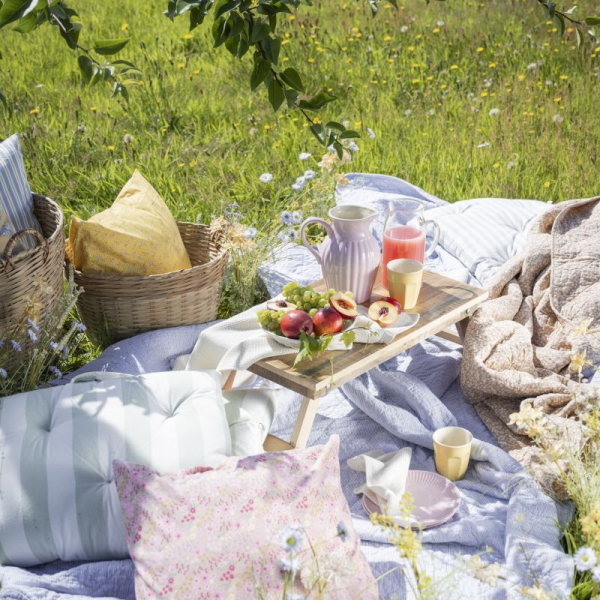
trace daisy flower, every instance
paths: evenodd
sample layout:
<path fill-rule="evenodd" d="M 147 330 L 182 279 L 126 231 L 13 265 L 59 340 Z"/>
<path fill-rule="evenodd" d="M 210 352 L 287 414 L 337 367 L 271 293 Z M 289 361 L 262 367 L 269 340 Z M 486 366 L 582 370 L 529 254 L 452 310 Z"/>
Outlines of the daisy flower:
<path fill-rule="evenodd" d="M 283 556 L 279 561 L 279 567 L 281 572 L 290 573 L 294 574 L 300 571 L 301 566 L 299 561 L 297 558 L 290 556 Z"/>
<path fill-rule="evenodd" d="M 600 583 L 600 566 L 597 566 L 593 568 L 592 567 L 591 572 L 592 580 L 596 583 Z"/>
<path fill-rule="evenodd" d="M 304 176 L 301 176 L 296 179 L 295 183 L 291 186 L 293 190 L 297 191 L 301 191 L 305 186 L 306 184 L 306 180 Z"/>
<path fill-rule="evenodd" d="M 294 224 L 298 224 L 301 223 L 302 219 L 302 214 L 298 211 L 294 211 L 292 214 L 292 220 Z"/>
<path fill-rule="evenodd" d="M 283 231 L 282 231 L 277 234 L 278 239 L 284 244 L 289 242 L 289 236 Z"/>
<path fill-rule="evenodd" d="M 304 174 L 304 178 L 307 180 L 313 180 L 316 176 L 316 172 L 313 170 L 306 170 Z"/>
<path fill-rule="evenodd" d="M 302 536 L 302 528 L 298 525 L 288 525 L 282 532 L 280 536 L 280 546 L 287 552 L 293 552 L 299 549 L 303 539 Z"/>
<path fill-rule="evenodd" d="M 281 222 L 285 225 L 291 225 L 293 220 L 292 214 L 288 211 L 282 211 L 280 218 Z"/>
<path fill-rule="evenodd" d="M 298 234 L 295 229 L 291 228 L 288 231 L 288 236 L 291 242 L 292 241 L 293 242 L 297 240 L 298 238 Z"/>
<path fill-rule="evenodd" d="M 269 173 L 264 173 L 259 177 L 259 181 L 264 184 L 270 183 L 273 179 L 273 175 Z"/>
<path fill-rule="evenodd" d="M 578 571 L 589 571 L 597 565 L 597 558 L 595 553 L 593 549 L 589 547 L 585 546 L 577 550 L 574 556 L 575 566 Z"/>

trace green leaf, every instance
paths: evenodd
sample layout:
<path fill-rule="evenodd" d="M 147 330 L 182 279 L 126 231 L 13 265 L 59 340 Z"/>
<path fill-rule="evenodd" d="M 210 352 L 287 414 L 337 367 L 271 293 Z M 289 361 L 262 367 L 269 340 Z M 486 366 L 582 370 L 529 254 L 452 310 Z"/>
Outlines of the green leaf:
<path fill-rule="evenodd" d="M 131 38 L 123 38 L 119 39 L 112 39 L 100 40 L 96 41 L 94 48 L 95 52 L 101 55 L 110 55 L 118 53 L 121 50 L 127 45 Z"/>
<path fill-rule="evenodd" d="M 265 79 L 269 73 L 271 68 L 271 63 L 265 60 L 258 54 L 255 58 L 253 71 L 251 75 L 250 84 L 251 90 L 255 90 Z"/>
<path fill-rule="evenodd" d="M 299 93 L 296 91 L 292 89 L 285 89 L 284 91 L 287 103 L 288 108 L 292 108 L 295 104 L 297 100 Z"/>
<path fill-rule="evenodd" d="M 577 27 L 576 32 L 577 47 L 580 47 L 583 41 L 583 37 L 579 29 Z"/>
<path fill-rule="evenodd" d="M 334 148 L 338 157 L 341 160 L 339 161 L 343 160 L 344 153 L 344 149 L 341 143 L 337 140 L 336 139 L 333 143 Z"/>
<path fill-rule="evenodd" d="M 121 95 L 126 102 L 129 102 L 129 92 L 126 86 L 116 81 L 113 87 L 113 92 L 112 96 L 115 97 L 119 95 Z"/>
<path fill-rule="evenodd" d="M 265 52 L 272 63 L 277 64 L 281 47 L 281 40 L 277 38 L 268 38 L 261 41 L 261 46 Z"/>
<path fill-rule="evenodd" d="M 191 31 L 203 23 L 206 16 L 213 4 L 212 0 L 202 0 L 197 7 L 196 5 L 190 9 L 190 26 L 189 30 Z"/>
<path fill-rule="evenodd" d="M 295 365 L 304 360 L 309 359 L 309 360 L 321 353 L 325 352 L 331 343 L 333 336 L 324 336 L 320 338 L 314 338 L 308 335 L 304 332 L 301 332 L 300 339 L 300 349 L 295 359 L 294 365 Z"/>
<path fill-rule="evenodd" d="M 237 56 L 239 58 L 241 58 L 247 53 L 249 49 L 249 45 L 248 41 L 245 36 L 241 36 L 238 49 Z"/>
<path fill-rule="evenodd" d="M 334 121 L 329 121 L 326 125 L 327 128 L 335 130 L 341 133 L 345 131 L 346 129 L 341 123 Z"/>
<path fill-rule="evenodd" d="M 278 110 L 285 99 L 284 91 L 279 83 L 273 78 L 270 82 L 268 86 L 268 96 L 269 100 L 275 112 Z"/>
<path fill-rule="evenodd" d="M 379 0 L 369 0 L 369 6 L 371 10 L 372 16 L 375 17 L 378 11 L 378 8 Z"/>
<path fill-rule="evenodd" d="M 555 13 L 554 17 L 557 22 L 559 27 L 560 36 L 563 37 L 565 32 L 565 21 L 564 17 L 560 14 L 559 13 Z"/>
<path fill-rule="evenodd" d="M 216 12 L 216 17 L 219 17 L 232 10 L 238 7 L 240 3 L 240 0 L 232 0 L 228 2 L 225 2 L 227 3 L 221 5 Z"/>
<path fill-rule="evenodd" d="M 313 124 L 310 126 L 310 130 L 316 138 L 322 145 L 326 145 L 326 141 L 324 129 L 322 125 L 320 124 Z"/>
<path fill-rule="evenodd" d="M 85 82 L 89 84 L 94 76 L 96 71 L 96 67 L 91 58 L 86 55 L 80 55 L 77 60 L 80 71 Z"/>
<path fill-rule="evenodd" d="M 12 30 L 24 34 L 28 33 L 32 31 L 37 27 L 38 23 L 38 19 L 36 13 L 29 13 L 28 15 L 19 20 L 17 24 Z"/>
<path fill-rule="evenodd" d="M 346 139 L 356 139 L 361 137 L 359 133 L 357 131 L 351 130 L 346 130 L 339 135 L 339 139 L 345 140 Z"/>
<path fill-rule="evenodd" d="M 26 16 L 36 8 L 39 0 L 5 0 L 0 9 L 0 28 L 1 28 Z"/>
<path fill-rule="evenodd" d="M 302 100 L 299 104 L 300 107 L 307 110 L 315 111 L 321 108 L 327 104 L 337 99 L 337 97 L 330 94 L 326 92 L 322 92 L 308 100 Z"/>
<path fill-rule="evenodd" d="M 5 109 L 8 109 L 8 106 L 6 98 L 0 89 L 0 102 L 4 105 Z"/>
<path fill-rule="evenodd" d="M 304 86 L 301 80 L 299 73 L 294 69 L 290 67 L 281 72 L 280 75 L 283 81 L 288 85 L 294 89 L 300 92 L 304 92 Z"/>
<path fill-rule="evenodd" d="M 356 335 L 354 330 L 349 329 L 342 332 L 340 337 L 346 348 L 348 348 L 354 343 Z"/>
<path fill-rule="evenodd" d="M 600 16 L 591 16 L 593 17 L 589 17 L 585 18 L 585 23 L 590 26 L 599 25 L 600 23 Z"/>
<path fill-rule="evenodd" d="M 250 36 L 250 43 L 256 43 L 267 38 L 270 33 L 270 28 L 268 22 L 262 18 L 258 18 L 253 22 L 251 31 Z"/>
<path fill-rule="evenodd" d="M 226 40 L 225 45 L 226 49 L 234 56 L 237 57 L 238 53 L 239 45 L 240 41 L 240 37 L 238 34 L 237 36 L 231 37 Z"/>

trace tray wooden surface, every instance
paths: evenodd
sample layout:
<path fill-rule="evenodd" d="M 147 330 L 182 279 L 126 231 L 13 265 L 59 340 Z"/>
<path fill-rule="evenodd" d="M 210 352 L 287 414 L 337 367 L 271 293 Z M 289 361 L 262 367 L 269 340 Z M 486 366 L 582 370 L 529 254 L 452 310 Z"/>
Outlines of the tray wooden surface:
<path fill-rule="evenodd" d="M 366 372 L 423 340 L 436 334 L 440 334 L 448 327 L 467 319 L 488 296 L 488 292 L 432 272 L 425 270 L 418 305 L 406 313 L 420 313 L 419 322 L 412 328 L 400 334 L 389 344 L 354 344 L 351 350 L 329 351 L 311 360 L 305 360 L 294 367 L 295 354 L 261 360 L 248 369 L 258 375 L 312 399 L 321 398 L 334 385 L 339 386 Z M 370 302 L 389 294 L 381 285 L 379 274 L 374 287 L 374 292 Z M 314 284 L 315 289 L 324 289 L 324 282 L 320 280 Z M 441 337 L 452 337 L 446 334 Z"/>

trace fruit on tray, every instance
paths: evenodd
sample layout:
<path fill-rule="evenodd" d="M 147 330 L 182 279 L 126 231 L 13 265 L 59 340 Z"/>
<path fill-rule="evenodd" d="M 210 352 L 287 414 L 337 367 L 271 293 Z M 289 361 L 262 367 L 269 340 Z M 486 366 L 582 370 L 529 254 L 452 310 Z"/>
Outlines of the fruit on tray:
<path fill-rule="evenodd" d="M 267 309 L 265 310 L 258 311 L 257 316 L 260 325 L 264 329 L 278 335 L 282 335 L 281 326 L 281 322 L 286 313 L 285 309 L 277 311 Z"/>
<path fill-rule="evenodd" d="M 325 292 L 321 292 L 315 291 L 313 287 L 309 286 L 304 287 L 295 282 L 290 282 L 284 286 L 282 291 L 284 298 L 288 303 L 292 303 L 299 309 L 308 312 L 314 309 L 318 310 L 329 305 L 330 297 L 334 295 L 336 291 L 332 289 Z"/>
<path fill-rule="evenodd" d="M 314 331 L 317 337 L 321 337 L 323 335 L 335 334 L 342 331 L 344 321 L 337 311 L 330 307 L 325 307 L 320 309 L 319 309 L 312 319 L 314 326 Z"/>
<path fill-rule="evenodd" d="M 399 316 L 399 311 L 392 303 L 381 300 L 370 305 L 368 312 L 369 318 L 377 323 L 382 327 L 386 327 L 395 323 Z"/>
<path fill-rule="evenodd" d="M 399 314 L 403 313 L 402 312 L 402 307 L 399 301 L 398 301 L 392 297 L 385 297 L 381 299 L 381 300 L 389 303 L 395 306 Z"/>
<path fill-rule="evenodd" d="M 308 313 L 301 310 L 292 310 L 285 313 L 280 322 L 281 331 L 286 338 L 298 339 L 303 331 L 310 336 L 314 329 L 313 321 Z"/>
<path fill-rule="evenodd" d="M 275 299 L 267 302 L 266 306 L 267 310 L 276 311 L 283 311 L 288 312 L 288 311 L 297 309 L 298 307 L 295 305 L 282 299 Z"/>
<path fill-rule="evenodd" d="M 329 302 L 330 306 L 343 318 L 341 319 L 354 320 L 358 315 L 358 310 L 356 302 L 353 299 L 348 293 L 337 292 L 330 297 Z"/>

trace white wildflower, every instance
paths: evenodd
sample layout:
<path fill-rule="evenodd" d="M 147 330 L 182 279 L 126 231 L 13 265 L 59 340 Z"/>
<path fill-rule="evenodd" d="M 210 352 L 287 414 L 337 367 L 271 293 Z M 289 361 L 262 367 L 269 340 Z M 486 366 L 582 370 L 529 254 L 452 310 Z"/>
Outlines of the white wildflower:
<path fill-rule="evenodd" d="M 306 152 L 302 152 L 299 156 L 300 160 L 305 161 L 309 159 L 312 156 L 311 153 Z"/>
<path fill-rule="evenodd" d="M 133 136 L 132 135 L 127 133 L 123 137 L 123 143 L 127 145 L 133 142 L 134 140 Z"/>
<path fill-rule="evenodd" d="M 263 173 L 259 178 L 259 179 L 261 183 L 266 184 L 272 181 L 273 181 L 273 175 L 269 173 Z"/>
<path fill-rule="evenodd" d="M 595 583 L 600 584 L 600 566 L 595 566 L 591 571 L 591 573 L 592 579 Z"/>
<path fill-rule="evenodd" d="M 334 551 L 319 557 L 317 562 L 302 568 L 301 573 L 301 581 L 305 588 L 314 589 L 319 585 L 322 587 L 326 585 L 333 588 L 339 589 L 343 589 L 349 586 L 354 577 L 354 573 L 351 564 L 348 562 L 344 552 L 338 551 Z"/>
<path fill-rule="evenodd" d="M 597 565 L 597 558 L 595 553 L 593 549 L 589 547 L 585 546 L 577 550 L 574 556 L 575 566 L 578 571 L 589 571 Z"/>
<path fill-rule="evenodd" d="M 492 108 L 489 112 L 489 116 L 495 116 L 499 115 L 500 111 L 498 108 Z"/>
<path fill-rule="evenodd" d="M 545 83 L 545 85 L 550 87 L 555 85 L 553 81 L 549 80 L 546 80 Z"/>
<path fill-rule="evenodd" d="M 303 177 L 307 180 L 309 181 L 314 179 L 316 176 L 316 172 L 313 170 L 306 170 Z"/>
<path fill-rule="evenodd" d="M 412 114 L 412 110 L 410 109 L 406 109 L 404 113 L 405 116 L 410 116 Z"/>
<path fill-rule="evenodd" d="M 306 180 L 304 176 L 301 176 L 296 179 L 295 183 L 291 186 L 294 191 L 301 191 L 306 185 Z"/>
<path fill-rule="evenodd" d="M 405 33 L 408 32 L 408 26 L 405 25 L 401 27 L 400 30 L 401 33 Z"/>
<path fill-rule="evenodd" d="M 302 220 L 302 214 L 298 211 L 294 211 L 292 214 L 292 220 L 294 224 L 299 224 Z"/>
<path fill-rule="evenodd" d="M 435 109 L 431 109 L 428 111 L 428 115 L 433 116 L 435 113 Z"/>
<path fill-rule="evenodd" d="M 245 234 L 244 234 L 246 239 L 252 239 L 256 238 L 258 232 L 256 228 L 254 227 L 248 227 L 246 230 Z"/>
<path fill-rule="evenodd" d="M 509 170 L 515 168 L 516 166 L 516 165 L 515 161 L 509 161 L 507 165 L 507 167 Z"/>
<path fill-rule="evenodd" d="M 536 62 L 531 62 L 533 63 L 529 63 L 526 68 L 529 72 L 530 71 L 534 70 L 538 68 L 538 66 Z"/>
<path fill-rule="evenodd" d="M 287 552 L 293 552 L 299 549 L 302 543 L 303 537 L 302 538 L 303 531 L 302 527 L 298 525 L 289 525 L 281 532 L 280 539 L 280 546 Z M 281 232 L 278 236 L 282 240 L 281 233 L 285 232 Z"/>
<path fill-rule="evenodd" d="M 371 128 L 367 128 L 367 131 L 368 135 L 371 139 L 375 139 L 376 138 L 376 134 L 375 133 Z"/>
<path fill-rule="evenodd" d="M 560 114 L 556 114 L 552 117 L 552 121 L 557 124 L 561 124 L 564 120 L 564 119 Z"/>
<path fill-rule="evenodd" d="M 354 141 L 350 141 L 348 144 L 348 148 L 353 152 L 355 153 L 359 151 L 359 146 Z"/>
<path fill-rule="evenodd" d="M 488 147 L 491 145 L 487 142 L 483 142 L 476 147 L 479 148 L 479 149 Z"/>
<path fill-rule="evenodd" d="M 440 20 L 439 19 L 436 23 L 437 26 L 439 27 L 443 27 L 445 25 L 444 21 Z"/>
<path fill-rule="evenodd" d="M 280 571 L 294 574 L 299 572 L 301 567 L 300 562 L 298 559 L 292 556 L 283 556 L 279 561 L 279 565 Z"/>

